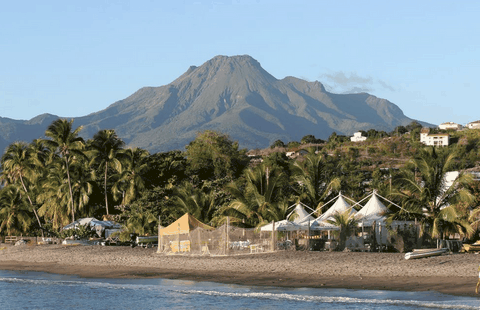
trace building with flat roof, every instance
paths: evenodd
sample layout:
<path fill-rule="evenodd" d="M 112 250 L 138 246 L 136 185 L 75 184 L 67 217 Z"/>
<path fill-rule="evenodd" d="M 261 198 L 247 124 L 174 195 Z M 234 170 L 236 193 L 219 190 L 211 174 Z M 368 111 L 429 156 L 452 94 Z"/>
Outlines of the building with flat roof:
<path fill-rule="evenodd" d="M 432 134 L 428 133 L 428 129 L 426 130 L 422 130 L 420 134 L 420 142 L 426 145 L 433 146 L 448 146 L 449 144 L 449 134 L 442 134 L 444 133 L 436 134 Z"/>
<path fill-rule="evenodd" d="M 364 141 L 368 138 L 361 135 L 363 134 L 361 132 L 357 132 L 355 133 L 354 133 L 353 137 L 350 137 L 350 138 L 352 142 L 357 142 Z"/>
<path fill-rule="evenodd" d="M 471 122 L 466 125 L 467 128 L 470 129 L 480 129 L 480 120 L 476 120 L 478 121 Z"/>
<path fill-rule="evenodd" d="M 443 130 L 459 130 L 463 129 L 463 126 L 459 124 L 452 122 L 447 122 L 440 124 L 438 127 Z"/>

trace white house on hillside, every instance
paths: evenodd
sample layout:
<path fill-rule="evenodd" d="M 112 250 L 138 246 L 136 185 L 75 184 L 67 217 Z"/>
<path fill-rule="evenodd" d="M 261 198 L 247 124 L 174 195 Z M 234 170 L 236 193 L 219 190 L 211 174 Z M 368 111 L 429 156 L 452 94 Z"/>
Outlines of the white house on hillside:
<path fill-rule="evenodd" d="M 357 132 L 355 133 L 354 133 L 353 137 L 350 137 L 350 138 L 352 142 L 357 142 L 364 141 L 368 138 L 361 135 L 363 134 L 361 132 Z"/>
<path fill-rule="evenodd" d="M 467 128 L 472 129 L 480 129 L 480 120 L 476 120 L 478 121 L 471 122 L 466 125 Z"/>
<path fill-rule="evenodd" d="M 428 129 L 424 130 L 422 130 L 420 134 L 420 142 L 430 146 L 448 146 L 449 144 L 449 134 L 430 134 L 428 133 Z"/>
<path fill-rule="evenodd" d="M 438 126 L 440 128 L 438 129 L 447 130 L 451 129 L 455 130 L 459 130 L 463 129 L 463 126 L 459 124 L 452 122 L 446 122 L 444 123 L 443 123 Z"/>

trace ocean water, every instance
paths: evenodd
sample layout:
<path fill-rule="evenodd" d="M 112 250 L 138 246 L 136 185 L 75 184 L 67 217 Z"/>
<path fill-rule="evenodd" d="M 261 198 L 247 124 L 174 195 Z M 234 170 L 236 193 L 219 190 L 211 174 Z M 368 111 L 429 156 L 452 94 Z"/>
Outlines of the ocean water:
<path fill-rule="evenodd" d="M 34 272 L 0 271 L 0 309 L 200 309 L 366 309 L 480 309 L 480 298 L 451 296 L 434 292 L 401 292 L 370 290 L 329 289 L 261 287 L 220 284 L 216 283 L 161 279 L 98 279 L 82 278 L 75 276 Z"/>

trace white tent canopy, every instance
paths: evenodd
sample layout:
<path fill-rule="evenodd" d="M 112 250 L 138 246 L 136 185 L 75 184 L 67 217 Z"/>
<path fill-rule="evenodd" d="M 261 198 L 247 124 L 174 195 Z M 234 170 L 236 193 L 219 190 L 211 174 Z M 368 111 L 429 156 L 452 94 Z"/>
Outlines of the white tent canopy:
<path fill-rule="evenodd" d="M 326 212 L 321 215 L 311 223 L 310 228 L 312 230 L 336 230 L 340 229 L 336 226 L 327 222 L 329 220 L 333 220 L 333 215 L 337 213 L 341 213 L 345 212 L 349 210 L 351 216 L 356 213 L 356 212 L 350 204 L 345 200 L 344 196 L 340 192 L 335 202 Z M 326 203 L 326 205 L 334 200 L 333 199 Z"/>
<path fill-rule="evenodd" d="M 311 221 L 311 222 L 315 220 L 315 218 L 308 213 L 300 203 L 297 203 L 294 210 L 288 217 L 288 218 L 292 218 L 293 216 L 293 222 L 297 224 L 302 224 L 306 222 Z"/>
<path fill-rule="evenodd" d="M 378 197 L 375 190 L 369 200 L 361 210 L 357 212 L 355 216 L 360 223 L 359 226 L 372 226 L 374 221 L 378 223 L 379 222 L 385 222 L 386 217 L 385 215 L 388 211 L 388 210 Z"/>
<path fill-rule="evenodd" d="M 262 226 L 260 230 L 263 231 L 272 231 L 273 229 L 276 231 L 295 231 L 305 229 L 304 227 L 293 222 L 286 220 L 282 220 L 274 223 L 274 228 L 272 223 Z"/>
<path fill-rule="evenodd" d="M 332 206 L 324 213 L 317 218 L 316 221 L 325 221 L 333 217 L 334 214 L 338 213 L 342 213 L 348 210 L 350 210 L 350 215 L 355 214 L 356 212 L 350 204 L 345 200 L 344 196 L 340 192 L 338 196 L 338 198 Z"/>

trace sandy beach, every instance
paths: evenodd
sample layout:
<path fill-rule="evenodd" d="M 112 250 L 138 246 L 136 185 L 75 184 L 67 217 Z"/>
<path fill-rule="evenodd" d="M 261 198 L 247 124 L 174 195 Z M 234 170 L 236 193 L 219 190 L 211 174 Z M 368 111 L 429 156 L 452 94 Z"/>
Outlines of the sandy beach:
<path fill-rule="evenodd" d="M 74 274 L 84 277 L 109 278 L 122 278 L 155 277 L 240 284 L 292 287 L 312 287 L 419 291 L 432 290 L 454 295 L 475 296 L 475 287 L 478 277 L 479 255 L 471 254 L 453 254 L 406 261 L 402 253 L 323 252 L 306 252 L 284 251 L 251 255 L 212 257 L 169 255 L 157 254 L 155 248 L 148 249 L 124 247 L 45 245 L 37 246 L 16 246 L 0 244 L 0 269 L 39 271 L 63 274 Z"/>

